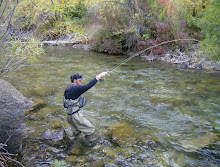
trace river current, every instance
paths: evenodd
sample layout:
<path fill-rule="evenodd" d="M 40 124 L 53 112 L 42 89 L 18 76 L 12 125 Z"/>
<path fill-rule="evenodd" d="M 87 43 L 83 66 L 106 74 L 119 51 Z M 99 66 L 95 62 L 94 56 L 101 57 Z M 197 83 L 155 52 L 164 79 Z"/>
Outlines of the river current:
<path fill-rule="evenodd" d="M 124 55 L 110 55 L 68 47 L 57 46 L 45 48 L 45 55 L 40 55 L 36 63 L 27 62 L 27 63 L 8 75 L 5 79 L 18 89 L 24 96 L 40 100 L 45 101 L 45 105 L 41 106 L 37 111 L 27 113 L 24 120 L 23 127 L 24 131 L 23 136 L 23 164 L 26 166 L 48 166 L 53 163 L 56 158 L 56 163 L 65 164 L 64 166 L 160 166 L 172 166 L 179 167 L 188 166 L 193 167 L 197 166 L 204 167 L 220 165 L 220 144 L 219 140 L 220 128 L 220 77 L 219 73 L 211 73 L 206 71 L 181 69 L 174 65 L 162 62 L 149 62 L 137 57 L 133 59 L 112 71 L 102 82 L 98 82 L 94 87 L 84 94 L 87 103 L 82 112 L 96 127 L 98 132 L 102 134 L 102 137 L 94 148 L 67 148 L 65 143 L 58 145 L 41 140 L 42 133 L 49 129 L 69 128 L 62 102 L 63 93 L 67 85 L 70 84 L 70 75 L 75 72 L 79 72 L 86 78 L 82 83 L 87 83 L 102 71 L 107 71 L 128 57 Z M 121 121 L 125 121 L 133 129 L 135 141 L 132 146 L 121 147 L 112 141 L 111 136 L 108 136 L 110 125 Z"/>

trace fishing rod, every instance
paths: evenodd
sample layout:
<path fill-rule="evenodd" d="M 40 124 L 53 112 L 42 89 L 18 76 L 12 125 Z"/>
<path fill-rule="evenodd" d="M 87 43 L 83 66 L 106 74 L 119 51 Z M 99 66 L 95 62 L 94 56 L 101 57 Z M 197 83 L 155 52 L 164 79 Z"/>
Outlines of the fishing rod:
<path fill-rule="evenodd" d="M 132 55 L 126 59 L 116 65 L 107 71 L 108 73 L 113 71 L 114 70 L 127 62 L 137 56 L 138 56 L 143 53 L 146 52 L 146 51 L 159 46 L 170 43 L 180 41 L 194 41 L 203 43 L 209 46 L 209 45 L 201 41 L 194 39 L 175 39 L 177 40 L 172 40 L 163 42 L 152 46 L 142 50 L 139 52 L 133 55 Z M 100 81 L 104 81 L 105 80 L 101 78 Z M 213 49 L 211 46 L 210 47 Z"/>
<path fill-rule="evenodd" d="M 191 39 L 175 39 L 177 40 L 172 40 L 163 42 L 156 45 L 152 46 L 140 51 L 141 52 L 135 53 L 137 54 L 132 55 L 115 66 L 107 71 L 107 72 L 111 72 L 115 69 L 127 62 L 137 56 L 138 56 L 143 53 L 146 52 L 146 51 L 151 49 L 162 45 L 165 44 L 169 43 L 183 40 L 185 41 L 188 40 L 197 41 L 199 40 Z"/>

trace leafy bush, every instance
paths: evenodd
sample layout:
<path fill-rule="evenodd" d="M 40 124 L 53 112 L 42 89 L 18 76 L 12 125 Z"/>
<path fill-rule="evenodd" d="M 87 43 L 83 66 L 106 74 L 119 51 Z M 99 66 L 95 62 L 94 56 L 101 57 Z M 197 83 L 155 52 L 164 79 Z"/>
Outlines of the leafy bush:
<path fill-rule="evenodd" d="M 43 34 L 44 40 L 56 40 L 65 38 L 65 36 L 71 36 L 71 38 L 75 38 L 84 39 L 85 35 L 85 31 L 83 27 L 87 24 L 89 23 L 89 15 L 86 8 L 85 4 L 81 1 L 78 1 L 78 2 L 74 4 L 74 3 L 67 0 L 63 1 L 60 1 L 59 7 L 55 6 L 57 4 L 52 4 L 50 5 L 55 7 L 50 7 L 50 8 L 46 7 L 44 8 L 48 10 L 52 13 L 54 12 L 54 15 L 51 16 L 46 20 L 41 28 L 43 30 Z M 53 10 L 56 9 L 55 13 Z"/>
<path fill-rule="evenodd" d="M 210 5 L 209 4 L 202 14 L 202 18 L 199 20 L 199 24 L 201 27 L 202 33 L 204 33 L 205 37 L 205 38 L 203 41 L 203 45 L 201 45 L 201 49 L 205 52 L 205 55 L 211 59 L 220 60 L 220 22 L 219 18 L 220 14 L 220 1 L 213 1 Z"/>
<path fill-rule="evenodd" d="M 115 35 L 107 29 L 100 29 L 93 38 L 92 43 L 92 49 L 99 52 L 105 52 L 111 54 L 117 54 L 122 53 L 122 40 L 119 35 Z"/>
<path fill-rule="evenodd" d="M 72 18 L 76 17 L 81 18 L 87 15 L 88 14 L 87 9 L 85 5 L 82 1 L 79 1 L 77 4 L 73 5 L 74 4 L 70 5 L 72 4 L 66 5 L 66 6 L 64 10 L 64 15 L 65 13 L 66 17 Z"/>
<path fill-rule="evenodd" d="M 140 51 L 154 45 L 167 41 L 178 39 L 192 38 L 194 37 L 198 38 L 200 35 L 193 30 L 191 32 L 192 25 L 189 29 L 187 22 L 180 18 L 176 19 L 168 15 L 174 12 L 170 9 L 166 9 L 165 6 L 157 1 L 151 0 L 144 0 L 140 2 L 138 1 L 135 3 L 139 3 L 136 8 L 127 2 L 120 6 L 114 4 L 109 8 L 104 8 L 100 13 L 98 22 L 102 25 L 102 29 L 95 35 L 92 41 L 92 48 L 97 51 L 111 53 L 122 53 L 127 50 L 135 50 L 136 48 Z M 179 41 L 175 43 L 170 43 L 166 45 L 159 46 L 151 50 L 155 54 L 164 54 L 169 49 L 175 45 L 182 49 L 187 46 L 189 42 L 185 41 Z M 166 7 L 169 6 L 166 2 Z M 128 5 L 126 8 L 126 4 Z"/>
<path fill-rule="evenodd" d="M 163 42 L 179 39 L 186 39 L 190 38 L 188 34 L 185 31 L 186 23 L 184 22 L 175 22 L 174 24 L 173 20 L 168 18 L 163 22 L 157 22 L 151 23 L 150 22 L 149 27 L 146 31 L 147 34 L 143 36 L 142 40 L 139 40 L 139 41 L 137 46 L 139 51 L 147 48 L 151 46 L 159 44 Z M 177 46 L 182 49 L 187 46 L 189 42 L 185 41 L 180 41 L 173 43 L 169 43 L 152 49 L 150 50 L 154 53 L 152 54 L 163 54 L 167 52 L 169 50 L 167 49 L 172 49 L 172 48 Z M 145 39 L 144 37 L 148 36 Z"/>
<path fill-rule="evenodd" d="M 126 31 L 129 31 L 128 26 L 129 18 L 128 20 L 128 15 L 126 15 L 127 11 L 125 10 L 125 6 L 116 2 L 109 2 L 101 6 L 99 11 L 96 16 L 96 20 L 95 21 L 99 23 L 101 26 L 97 32 L 92 38 L 91 42 L 92 46 L 92 49 L 99 52 L 104 52 L 112 54 L 116 54 L 123 53 L 124 46 L 126 45 L 127 48 L 131 47 L 129 43 L 130 42 L 126 42 L 126 38 L 129 36 L 126 36 Z"/>

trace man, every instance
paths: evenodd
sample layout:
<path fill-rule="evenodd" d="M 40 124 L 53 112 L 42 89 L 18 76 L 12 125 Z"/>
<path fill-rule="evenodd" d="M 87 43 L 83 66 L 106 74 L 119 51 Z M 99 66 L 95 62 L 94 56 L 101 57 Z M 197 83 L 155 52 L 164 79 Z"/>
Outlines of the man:
<path fill-rule="evenodd" d="M 84 93 L 94 86 L 97 82 L 99 80 L 107 75 L 107 72 L 102 72 L 93 79 L 88 84 L 82 85 L 82 81 L 86 78 L 84 78 L 78 73 L 73 73 L 70 78 L 72 83 L 73 84 L 69 84 L 65 90 L 64 95 L 64 107 L 67 108 L 67 118 L 68 122 L 70 125 L 74 135 L 77 136 L 81 133 L 84 133 L 85 135 L 86 140 L 84 141 L 88 146 L 92 145 L 92 141 L 94 137 L 95 128 L 93 124 L 90 121 L 83 117 L 82 113 L 80 111 L 81 108 L 85 105 L 86 101 L 84 97 L 81 95 Z"/>

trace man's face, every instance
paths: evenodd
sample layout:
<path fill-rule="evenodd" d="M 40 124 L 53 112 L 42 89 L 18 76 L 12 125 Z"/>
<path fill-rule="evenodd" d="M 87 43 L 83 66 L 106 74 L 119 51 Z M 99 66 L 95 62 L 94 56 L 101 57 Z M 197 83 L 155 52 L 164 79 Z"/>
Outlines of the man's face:
<path fill-rule="evenodd" d="M 77 79 L 75 80 L 76 82 L 75 81 L 76 85 L 82 85 L 82 80 L 80 80 Z"/>

